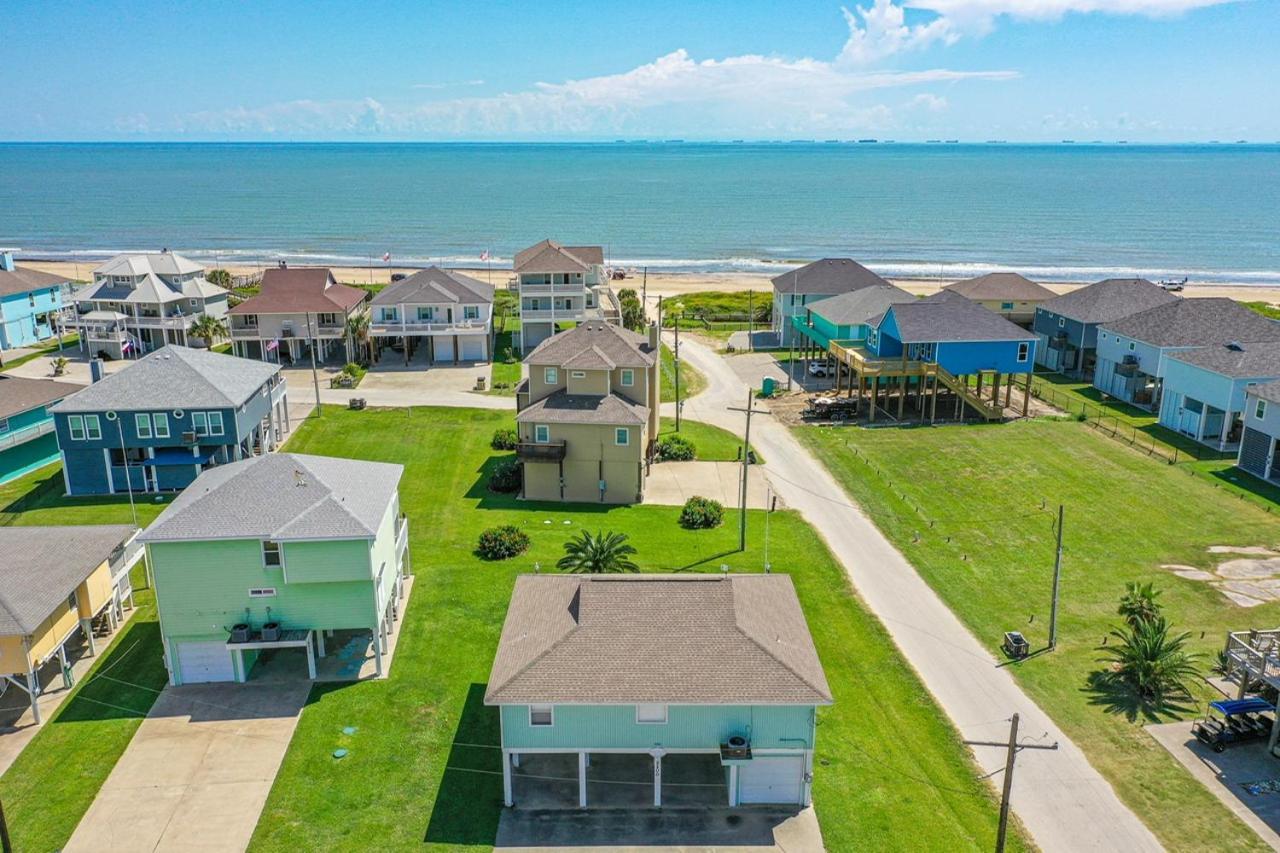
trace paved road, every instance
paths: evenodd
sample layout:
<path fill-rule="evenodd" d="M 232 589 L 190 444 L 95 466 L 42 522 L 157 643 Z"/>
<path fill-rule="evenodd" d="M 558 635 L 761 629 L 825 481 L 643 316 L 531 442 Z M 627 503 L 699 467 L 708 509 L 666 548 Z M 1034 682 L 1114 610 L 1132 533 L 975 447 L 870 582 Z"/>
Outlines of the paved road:
<path fill-rule="evenodd" d="M 821 465 L 784 427 L 766 415 L 753 418 L 751 440 L 768 461 L 768 479 L 787 505 L 800 511 L 825 539 L 863 599 L 891 633 L 893 639 L 965 739 L 998 740 L 1007 736 L 1007 718 L 1015 711 L 1021 715 L 1021 732 L 1061 743 L 1059 751 L 1026 750 L 1019 754 L 1012 806 L 1039 846 L 1046 851 L 1114 850 L 1161 850 L 1158 840 L 1124 804 L 1078 748 L 1026 694 L 965 627 Z M 748 388 L 719 355 L 688 337 L 681 342 L 682 356 L 708 378 L 708 389 L 686 403 L 685 415 L 742 434 L 745 415 L 727 409 L 746 406 Z M 991 784 L 1000 785 L 1005 750 L 977 747 L 977 763 L 992 775 Z"/>

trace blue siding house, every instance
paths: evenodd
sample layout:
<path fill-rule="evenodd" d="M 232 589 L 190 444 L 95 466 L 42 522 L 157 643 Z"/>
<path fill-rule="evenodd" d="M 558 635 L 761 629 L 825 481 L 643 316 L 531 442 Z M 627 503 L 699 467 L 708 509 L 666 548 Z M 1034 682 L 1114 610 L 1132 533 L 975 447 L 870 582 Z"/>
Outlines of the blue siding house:
<path fill-rule="evenodd" d="M 53 408 L 67 495 L 113 494 L 126 491 L 157 492 L 182 490 L 207 468 L 273 450 L 289 428 L 285 382 L 277 365 L 170 344 L 71 395 Z"/>
<path fill-rule="evenodd" d="M 1167 357 L 1159 413 L 1159 424 L 1220 450 L 1236 449 L 1247 421 L 1248 405 L 1246 395 L 1252 386 L 1280 380 L 1280 341 L 1233 343 L 1175 353 Z"/>
<path fill-rule="evenodd" d="M 0 352 L 11 349 L 38 345 L 54 337 L 58 330 L 58 320 L 64 306 L 64 290 L 70 286 L 64 277 L 16 266 L 11 251 L 0 251 Z"/>
<path fill-rule="evenodd" d="M 1177 297 L 1149 281 L 1141 278 L 1103 280 L 1046 301 L 1036 308 L 1033 330 L 1040 341 L 1037 363 L 1051 370 L 1066 374 L 1089 377 L 1093 376 L 1099 325 L 1119 320 L 1145 310 L 1176 301 Z"/>
<path fill-rule="evenodd" d="M 810 804 L 818 707 L 832 704 L 832 696 L 791 580 L 787 575 L 684 575 L 628 576 L 523 575 L 517 579 L 485 695 L 485 703 L 500 709 L 505 805 L 556 803 L 566 809 L 594 807 L 729 806 L 771 802 L 800 809 Z M 545 783 L 546 777 L 577 779 L 576 797 Z M 622 779 L 636 784 L 607 784 Z"/>
<path fill-rule="evenodd" d="M 1275 483 L 1280 481 L 1280 457 L 1277 452 L 1280 435 L 1280 381 L 1248 386 L 1245 397 L 1243 432 L 1236 465 L 1243 470 L 1261 479 Z"/>
<path fill-rule="evenodd" d="M 53 418 L 48 409 L 53 404 L 78 390 L 80 386 L 46 380 L 27 379 L 0 374 L 0 485 L 58 460 L 59 456 Z"/>

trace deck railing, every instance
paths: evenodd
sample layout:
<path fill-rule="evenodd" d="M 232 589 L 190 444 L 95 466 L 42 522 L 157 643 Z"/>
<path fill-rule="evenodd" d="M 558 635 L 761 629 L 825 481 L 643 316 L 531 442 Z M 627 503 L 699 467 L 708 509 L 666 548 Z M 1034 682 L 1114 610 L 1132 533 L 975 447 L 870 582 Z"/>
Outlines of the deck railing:
<path fill-rule="evenodd" d="M 6 449 L 35 439 L 54 431 L 54 423 L 52 419 L 7 432 L 0 433 L 0 449 Z"/>

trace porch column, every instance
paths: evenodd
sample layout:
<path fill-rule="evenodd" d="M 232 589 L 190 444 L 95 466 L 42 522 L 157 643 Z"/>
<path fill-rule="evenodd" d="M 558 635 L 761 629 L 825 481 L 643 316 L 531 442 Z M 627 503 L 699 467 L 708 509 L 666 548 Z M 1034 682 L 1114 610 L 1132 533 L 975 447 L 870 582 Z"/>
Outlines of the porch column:
<path fill-rule="evenodd" d="M 376 674 L 379 678 L 383 676 L 383 660 L 382 655 L 383 647 L 382 642 L 381 625 L 380 623 L 373 636 L 374 645 Z"/>
<path fill-rule="evenodd" d="M 1197 423 L 1197 428 L 1195 438 L 1198 443 L 1203 441 L 1208 411 L 1208 404 L 1202 402 L 1200 416 Z"/>
<path fill-rule="evenodd" d="M 804 771 L 802 792 L 800 805 L 804 807 L 810 806 L 812 801 L 811 795 L 812 791 L 813 769 L 813 750 L 806 750 L 804 760 Z"/>
<path fill-rule="evenodd" d="M 1026 382 L 1024 390 L 1024 397 L 1022 409 L 1022 416 L 1027 417 L 1029 410 L 1029 401 L 1031 393 L 1033 378 L 1033 372 L 1026 373 Z"/>
<path fill-rule="evenodd" d="M 1225 450 L 1225 447 L 1233 420 L 1234 413 L 1230 410 L 1226 410 L 1224 414 L 1222 427 L 1220 431 L 1219 450 Z"/>
<path fill-rule="evenodd" d="M 898 403 L 898 412 L 897 417 L 899 421 L 903 420 L 905 403 L 908 390 L 907 376 L 902 376 L 897 379 L 897 383 L 899 392 Z"/>
<path fill-rule="evenodd" d="M 654 807 L 661 807 L 661 792 L 662 758 L 664 754 L 664 750 L 660 749 L 650 751 L 653 758 L 653 783 Z"/>
<path fill-rule="evenodd" d="M 326 656 L 326 650 L 324 636 L 325 631 L 321 630 L 316 632 L 317 649 L 318 657 L 322 659 Z"/>
<path fill-rule="evenodd" d="M 311 643 L 312 642 L 308 642 L 306 648 L 307 662 L 309 679 L 313 681 L 317 678 L 315 651 Z"/>
<path fill-rule="evenodd" d="M 65 640 L 58 648 L 58 657 L 61 669 L 64 687 L 70 689 L 73 685 L 70 673 L 70 668 L 65 649 Z"/>
<path fill-rule="evenodd" d="M 870 406 L 869 421 L 874 423 L 876 414 L 878 383 L 878 376 L 873 376 L 871 381 L 870 396 Z"/>
<path fill-rule="evenodd" d="M 578 776 L 579 798 L 579 808 L 587 808 L 587 752 L 578 752 Z"/>
<path fill-rule="evenodd" d="M 993 406 L 999 406 L 999 401 L 1000 385 L 1002 376 L 998 371 L 994 376 L 992 386 L 992 402 Z"/>
<path fill-rule="evenodd" d="M 1273 723 L 1269 737 L 1268 744 L 1268 754 L 1273 756 L 1278 737 L 1280 737 L 1280 718 L 1277 718 Z"/>
<path fill-rule="evenodd" d="M 504 807 L 513 807 L 512 784 L 512 772 L 511 774 L 513 756 L 509 752 L 504 750 L 503 753 L 503 785 Z"/>
<path fill-rule="evenodd" d="M 247 674 L 244 662 L 243 649 L 236 648 L 235 651 L 236 658 L 235 667 L 237 676 L 236 681 L 240 683 L 247 683 Z"/>
<path fill-rule="evenodd" d="M 92 625 L 92 619 L 81 619 L 80 622 L 81 629 L 85 636 L 89 650 L 89 656 L 96 656 L 96 645 L 93 634 Z"/>
<path fill-rule="evenodd" d="M 935 372 L 932 378 L 931 387 L 930 415 L 929 418 L 932 425 L 936 420 L 936 414 L 939 378 Z"/>
<path fill-rule="evenodd" d="M 739 768 L 737 764 L 731 764 L 729 769 L 728 792 L 728 805 L 735 808 L 738 804 L 738 782 Z"/>
<path fill-rule="evenodd" d="M 39 681 L 34 667 L 31 662 L 29 643 L 24 639 L 24 646 L 26 646 L 27 672 L 27 690 L 30 700 L 34 723 L 38 725 L 42 722 L 38 699 L 41 691 Z"/>

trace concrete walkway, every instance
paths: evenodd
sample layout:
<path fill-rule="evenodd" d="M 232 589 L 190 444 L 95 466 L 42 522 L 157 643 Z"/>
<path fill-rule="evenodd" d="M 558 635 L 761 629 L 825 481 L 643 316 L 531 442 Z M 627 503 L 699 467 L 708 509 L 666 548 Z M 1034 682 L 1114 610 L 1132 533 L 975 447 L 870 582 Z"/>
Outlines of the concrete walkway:
<path fill-rule="evenodd" d="M 818 530 L 844 568 L 861 598 L 882 623 L 947 715 L 966 739 L 998 740 L 1007 736 L 1009 715 L 1019 712 L 1023 736 L 1061 743 L 1058 751 L 1025 750 L 1019 756 L 1012 806 L 1037 843 L 1045 851 L 1112 850 L 1141 851 L 1162 849 L 1157 839 L 1119 798 L 1106 780 L 1090 765 L 1082 752 L 1021 689 L 1012 676 L 963 625 L 826 470 L 787 430 L 766 414 L 752 421 L 752 443 L 768 461 L 768 476 L 776 492 Z M 687 337 L 681 342 L 682 356 L 708 378 L 708 389 L 687 403 L 685 415 L 742 434 L 745 415 L 727 409 L 747 404 L 748 388 L 720 356 Z M 994 786 L 1000 786 L 1005 750 L 977 747 L 974 755 Z"/>
<path fill-rule="evenodd" d="M 247 847 L 312 685 L 307 680 L 284 684 L 209 684 L 166 688 L 154 704 L 64 848 L 65 853 L 133 853 L 137 851 L 201 851 L 205 853 L 242 853 Z"/>
<path fill-rule="evenodd" d="M 698 461 L 654 463 L 645 484 L 644 504 L 682 506 L 689 497 L 700 496 L 718 501 L 728 509 L 738 506 L 739 498 L 741 464 L 736 462 Z M 750 509 L 766 509 L 768 499 L 766 482 L 761 474 L 768 466 L 753 466 L 748 483 L 747 505 Z"/>

